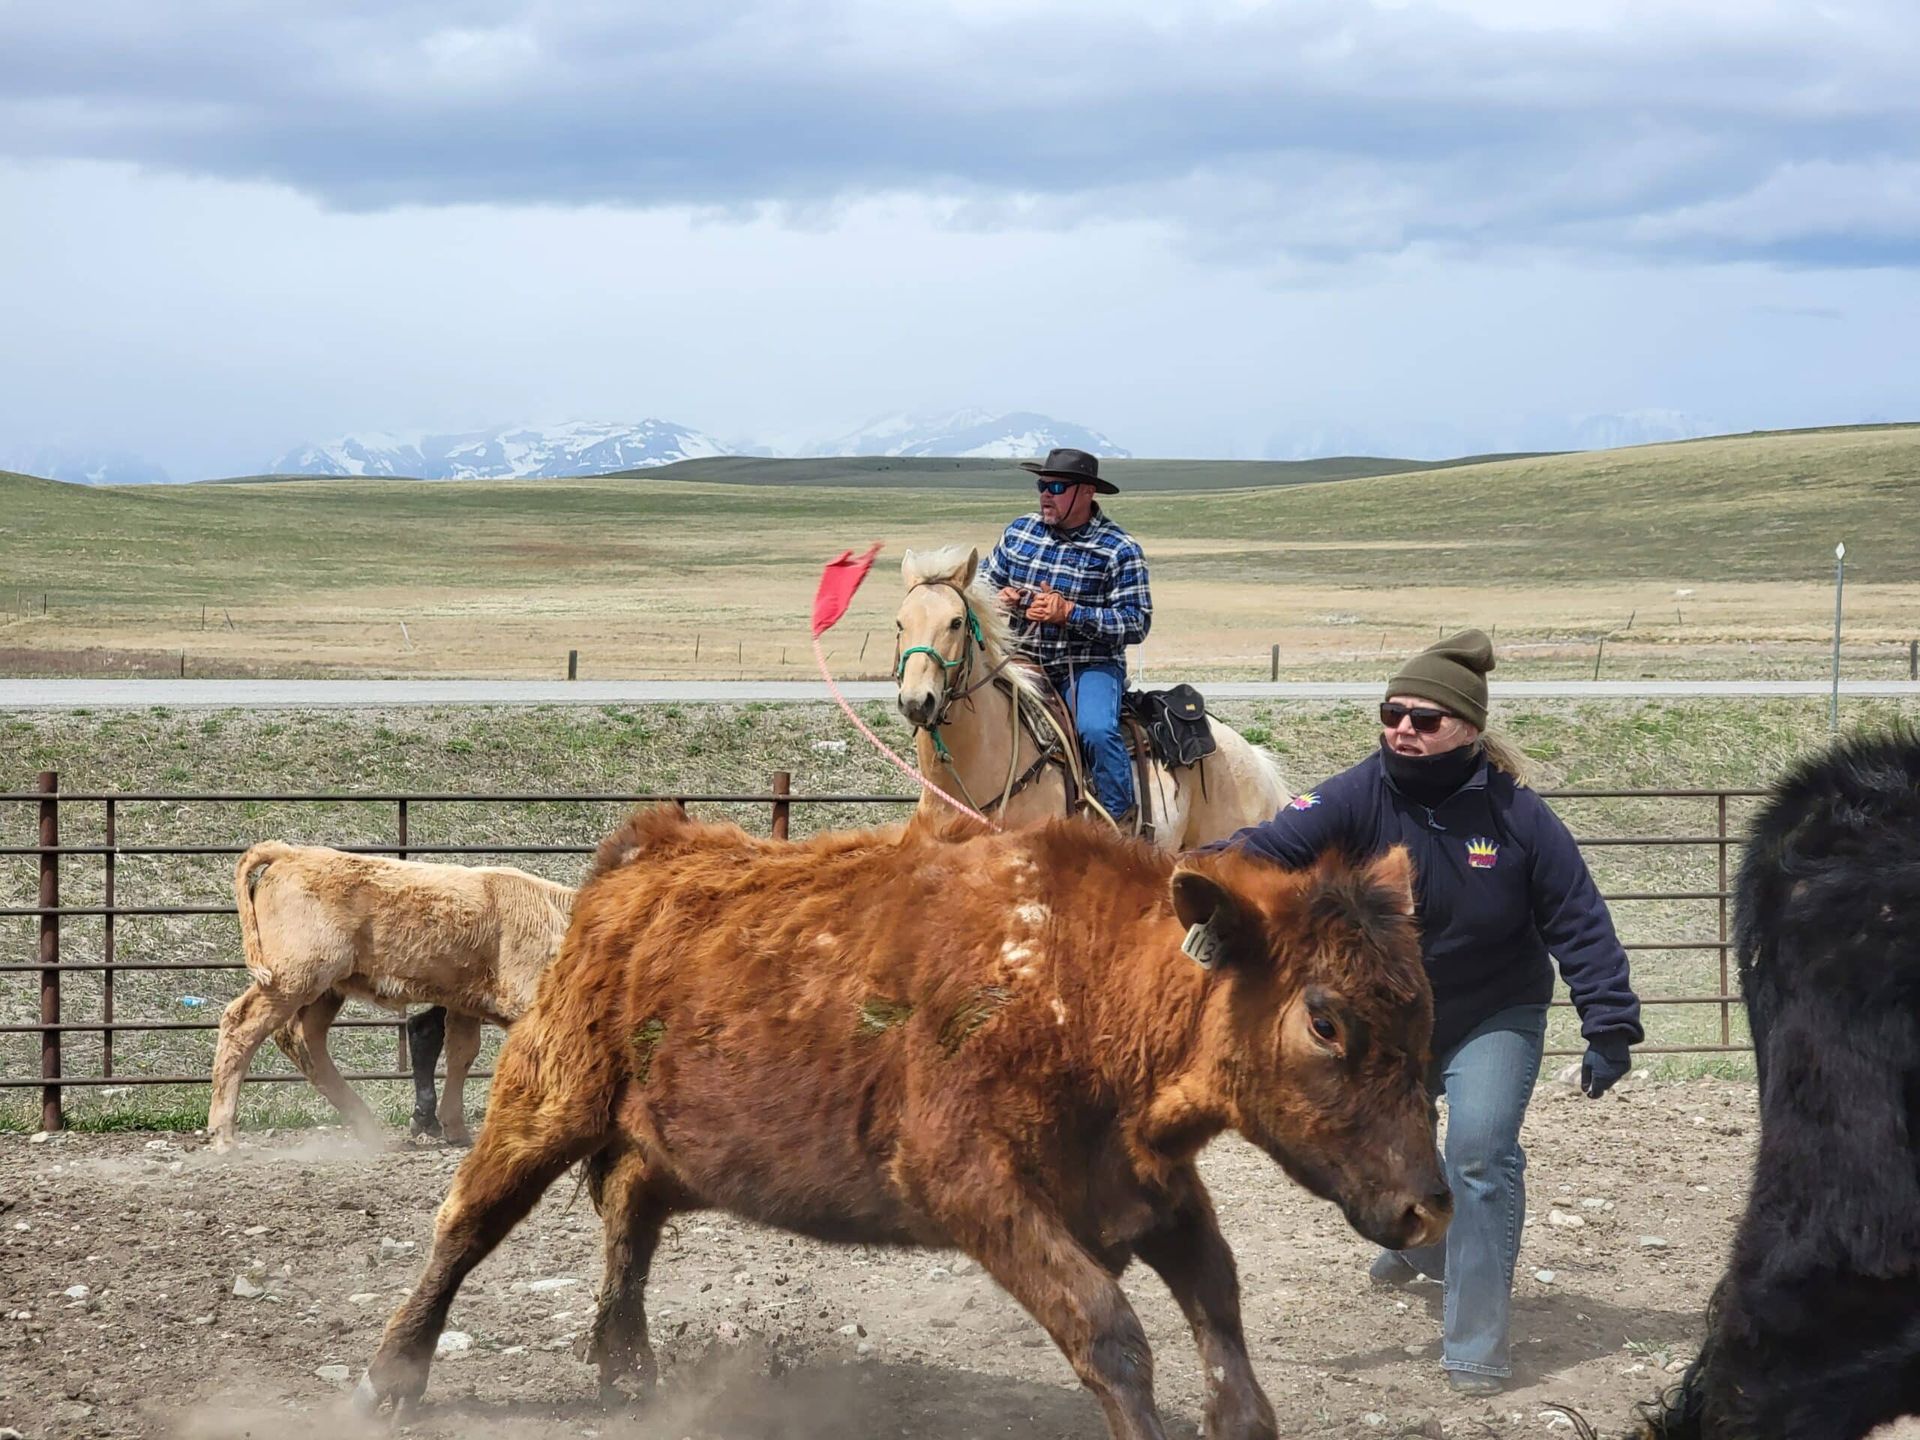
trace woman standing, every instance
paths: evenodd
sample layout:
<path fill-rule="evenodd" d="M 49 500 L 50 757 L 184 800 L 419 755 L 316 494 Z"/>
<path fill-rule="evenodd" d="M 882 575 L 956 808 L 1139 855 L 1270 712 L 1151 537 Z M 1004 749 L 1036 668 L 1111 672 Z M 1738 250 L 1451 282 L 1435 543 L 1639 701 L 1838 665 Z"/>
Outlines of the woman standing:
<path fill-rule="evenodd" d="M 1375 755 L 1293 800 L 1269 822 L 1241 831 L 1224 843 L 1296 868 L 1333 849 L 1363 858 L 1404 843 L 1415 862 L 1423 954 L 1436 999 L 1429 1092 L 1447 1100 L 1446 1168 L 1455 1203 L 1454 1219 L 1441 1245 L 1377 1256 L 1369 1273 L 1379 1285 L 1405 1284 L 1420 1273 L 1445 1282 L 1443 1365 L 1453 1390 L 1472 1395 L 1496 1394 L 1511 1373 L 1508 1336 L 1512 1279 L 1525 1216 L 1524 1157 L 1518 1134 L 1539 1068 L 1553 978 L 1549 955 L 1557 959 L 1580 1016 L 1587 1049 L 1580 1080 L 1585 1094 L 1597 1099 L 1629 1071 L 1631 1046 L 1644 1038 L 1626 955 L 1583 858 L 1560 818 L 1517 777 L 1517 756 L 1485 733 L 1492 648 L 1485 633 L 1469 629 L 1414 655 L 1389 682 L 1380 712 L 1382 740 Z"/>

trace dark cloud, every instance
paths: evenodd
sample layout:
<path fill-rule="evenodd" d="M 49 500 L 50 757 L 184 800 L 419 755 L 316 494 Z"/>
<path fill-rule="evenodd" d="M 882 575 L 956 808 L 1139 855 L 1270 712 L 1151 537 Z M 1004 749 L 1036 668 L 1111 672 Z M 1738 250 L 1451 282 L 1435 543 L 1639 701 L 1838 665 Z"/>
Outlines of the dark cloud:
<path fill-rule="evenodd" d="M 1141 217 L 1177 223 L 1205 250 L 1331 262 L 1418 247 L 1537 248 L 1848 267 L 1920 262 L 1920 12 L 1895 0 L 1808 7 L 1759 0 L 1739 12 L 1707 1 L 1640 8 L 1616 25 L 1487 24 L 1428 6 L 1382 9 L 1347 0 L 1252 6 L 1216 0 L 1181 7 L 1039 3 L 1026 7 L 780 0 L 691 5 L 342 3 L 332 0 L 156 6 L 142 0 L 0 9 L 0 154 L 127 161 L 174 172 L 283 184 L 349 211 L 457 203 L 784 208 L 800 214 L 870 194 L 905 191 L 949 197 L 960 224 L 1065 226 Z"/>

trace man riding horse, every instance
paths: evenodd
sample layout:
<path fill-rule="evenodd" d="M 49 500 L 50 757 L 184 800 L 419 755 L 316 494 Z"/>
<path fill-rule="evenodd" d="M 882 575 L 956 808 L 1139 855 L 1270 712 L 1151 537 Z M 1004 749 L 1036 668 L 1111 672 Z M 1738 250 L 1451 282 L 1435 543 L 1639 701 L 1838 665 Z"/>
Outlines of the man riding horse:
<path fill-rule="evenodd" d="M 1152 609 L 1147 568 L 1140 545 L 1103 511 L 1094 496 L 1118 494 L 1118 487 L 1098 474 L 1098 458 L 1079 449 L 1055 448 L 1043 463 L 1021 462 L 1038 476 L 1039 512 L 1014 519 L 982 565 L 982 575 L 1007 609 L 1022 647 L 1071 707 L 1087 757 L 1093 797 L 1118 826 L 1131 829 L 1136 801 L 1131 756 L 1120 725 L 1121 701 L 1126 688 L 1126 647 L 1143 642 L 1150 630 Z"/>

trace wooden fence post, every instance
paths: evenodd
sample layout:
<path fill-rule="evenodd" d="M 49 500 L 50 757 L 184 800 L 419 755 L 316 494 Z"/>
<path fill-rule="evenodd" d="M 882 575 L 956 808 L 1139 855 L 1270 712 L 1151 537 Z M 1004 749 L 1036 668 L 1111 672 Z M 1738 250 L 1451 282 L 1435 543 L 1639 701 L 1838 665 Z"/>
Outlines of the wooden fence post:
<path fill-rule="evenodd" d="M 790 816 L 790 801 L 783 798 L 791 793 L 791 773 L 783 770 L 775 772 L 772 778 L 772 789 L 773 793 L 771 831 L 773 839 L 782 840 L 789 838 Z"/>
<path fill-rule="evenodd" d="M 577 649 L 570 649 L 568 653 L 567 680 L 572 681 L 577 680 L 578 653 Z"/>
<path fill-rule="evenodd" d="M 1270 679 L 1277 683 L 1279 672 L 1280 647 L 1276 642 L 1271 648 Z"/>
<path fill-rule="evenodd" d="M 1910 640 L 1909 651 L 1909 680 L 1920 679 L 1920 639 Z"/>
<path fill-rule="evenodd" d="M 41 1030 L 42 1129 L 50 1132 L 64 1129 L 61 1084 L 62 1064 L 60 1023 L 62 1017 L 60 975 L 60 918 L 56 912 L 60 906 L 59 861 L 58 773 L 50 770 L 38 773 L 36 788 L 46 797 L 39 802 L 39 898 L 40 916 L 38 957 L 41 968 L 41 1025 Z"/>

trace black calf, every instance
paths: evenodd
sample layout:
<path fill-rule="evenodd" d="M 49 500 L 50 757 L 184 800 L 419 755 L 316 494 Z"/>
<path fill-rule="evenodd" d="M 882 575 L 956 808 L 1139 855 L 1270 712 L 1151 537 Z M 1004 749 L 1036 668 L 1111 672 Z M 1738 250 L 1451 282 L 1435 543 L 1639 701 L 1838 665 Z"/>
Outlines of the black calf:
<path fill-rule="evenodd" d="M 1640 1435 L 1668 1440 L 1857 1440 L 1882 1422 L 1920 1410 L 1920 735 L 1905 733 L 1851 740 L 1795 769 L 1777 785 L 1754 823 L 1738 880 L 1736 946 L 1760 1076 L 1760 1140 L 1749 1204 L 1709 1311 L 1707 1343 L 1661 1414 L 1646 1413 Z"/>

